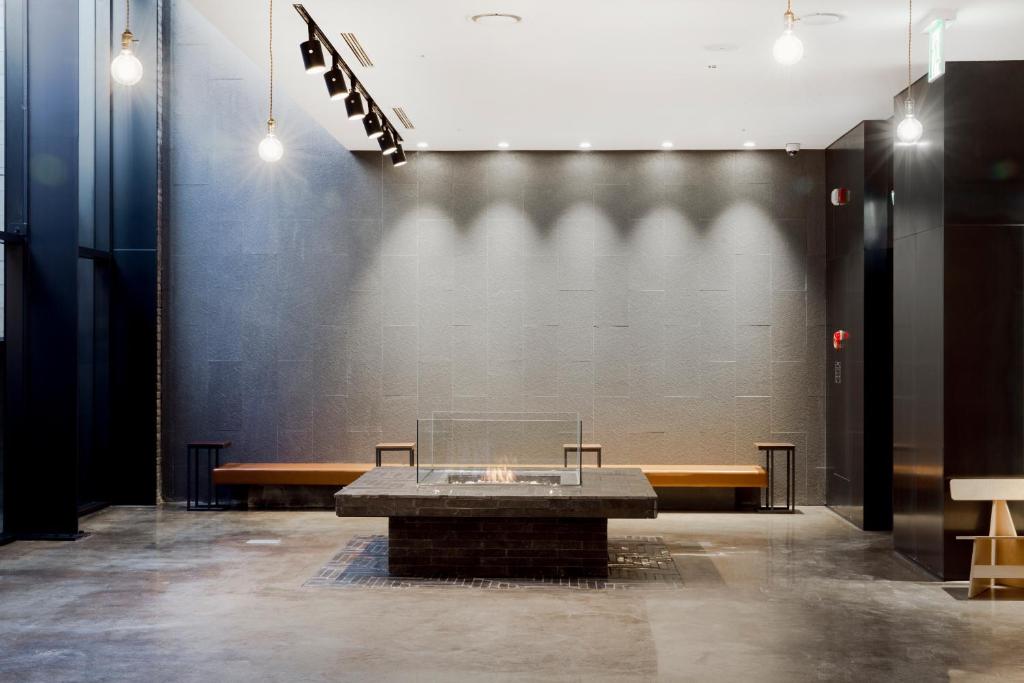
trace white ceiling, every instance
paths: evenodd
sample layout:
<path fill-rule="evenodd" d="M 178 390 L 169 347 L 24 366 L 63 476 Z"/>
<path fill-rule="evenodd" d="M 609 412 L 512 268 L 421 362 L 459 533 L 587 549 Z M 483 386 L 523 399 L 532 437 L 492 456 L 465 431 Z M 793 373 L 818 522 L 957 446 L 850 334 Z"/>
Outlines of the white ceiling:
<path fill-rule="evenodd" d="M 885 118 L 891 113 L 891 97 L 904 86 L 906 75 L 906 2 L 899 0 L 793 0 L 796 15 L 834 11 L 846 17 L 840 24 L 819 27 L 796 25 L 805 46 L 805 58 L 792 68 L 779 65 L 771 57 L 771 46 L 781 31 L 785 0 L 306 0 L 305 6 L 384 109 L 402 105 L 417 127 L 401 132 L 409 149 L 422 140 L 437 150 L 493 150 L 499 141 L 508 141 L 512 149 L 574 149 L 585 139 L 596 149 L 656 149 L 668 139 L 679 149 L 731 149 L 753 139 L 760 148 L 778 148 L 797 141 L 807 148 L 823 148 L 862 119 Z M 917 19 L 939 7 L 956 9 L 958 20 L 946 33 L 947 60 L 1024 60 L 1024 0 L 915 0 Z M 345 120 L 342 103 L 328 100 L 322 79 L 304 74 L 298 47 L 305 34 L 304 24 L 289 2 L 277 2 L 275 6 L 276 84 L 350 149 L 373 149 L 358 123 Z M 266 69 L 266 3 L 252 0 L 192 0 L 205 16 L 258 64 Z M 377 66 L 362 69 L 338 34 L 354 31 Z M 489 26 L 472 23 L 468 17 L 484 12 L 510 12 L 523 16 L 521 24 Z M 927 43 L 919 25 L 915 27 L 914 78 L 926 71 Z M 737 45 L 733 52 L 710 52 L 704 47 L 718 42 Z"/>

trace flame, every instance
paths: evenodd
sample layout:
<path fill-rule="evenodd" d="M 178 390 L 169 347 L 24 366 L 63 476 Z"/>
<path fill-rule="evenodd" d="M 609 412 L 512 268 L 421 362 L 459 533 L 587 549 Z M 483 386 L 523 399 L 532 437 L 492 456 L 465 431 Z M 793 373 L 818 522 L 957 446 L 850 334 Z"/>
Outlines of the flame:
<path fill-rule="evenodd" d="M 513 470 L 506 466 L 489 467 L 479 481 L 490 483 L 516 483 L 517 477 Z"/>

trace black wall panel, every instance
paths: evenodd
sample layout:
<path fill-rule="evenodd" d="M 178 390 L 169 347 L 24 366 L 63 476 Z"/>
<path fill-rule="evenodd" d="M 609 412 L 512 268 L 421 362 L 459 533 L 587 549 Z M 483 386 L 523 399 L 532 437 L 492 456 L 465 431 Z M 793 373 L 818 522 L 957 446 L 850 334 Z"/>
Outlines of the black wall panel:
<path fill-rule="evenodd" d="M 826 152 L 827 191 L 842 187 L 851 190 L 850 204 L 827 207 L 827 331 L 844 330 L 851 334 L 840 351 L 830 347 L 826 373 L 828 434 L 827 504 L 852 522 L 865 529 L 882 530 L 891 528 L 892 502 L 891 409 L 892 282 L 891 206 L 890 201 L 892 153 L 890 125 L 883 121 L 864 121 L 831 145 Z"/>
<path fill-rule="evenodd" d="M 953 502 L 949 497 L 948 480 L 954 477 L 1024 474 L 1024 276 L 1024 206 L 1021 171 L 1024 167 L 1024 144 L 1016 132 L 1024 115 L 1024 62 L 948 63 L 946 76 L 931 85 L 921 80 L 912 87 L 926 131 L 922 144 L 896 147 L 895 274 L 894 299 L 894 457 L 895 545 L 900 551 L 947 580 L 967 577 L 971 545 L 954 539 L 957 534 L 981 533 L 988 527 L 988 503 Z"/>

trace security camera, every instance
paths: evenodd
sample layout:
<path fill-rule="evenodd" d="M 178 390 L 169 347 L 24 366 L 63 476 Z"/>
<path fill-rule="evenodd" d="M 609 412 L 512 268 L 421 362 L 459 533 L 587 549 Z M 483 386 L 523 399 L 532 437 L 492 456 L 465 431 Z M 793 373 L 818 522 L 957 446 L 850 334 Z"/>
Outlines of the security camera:
<path fill-rule="evenodd" d="M 785 148 L 786 154 L 791 158 L 795 158 L 798 154 L 801 147 L 799 143 L 786 143 Z"/>

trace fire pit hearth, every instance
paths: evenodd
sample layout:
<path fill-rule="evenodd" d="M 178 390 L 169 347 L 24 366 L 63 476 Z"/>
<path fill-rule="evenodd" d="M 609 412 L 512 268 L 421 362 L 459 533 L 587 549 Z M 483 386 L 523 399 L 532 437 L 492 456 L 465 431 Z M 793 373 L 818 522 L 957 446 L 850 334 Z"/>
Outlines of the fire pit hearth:
<path fill-rule="evenodd" d="M 446 414 L 437 422 L 420 421 L 416 468 L 375 468 L 335 495 L 337 515 L 389 517 L 389 571 L 392 576 L 425 577 L 527 577 L 531 578 L 608 577 L 607 522 L 609 518 L 656 518 L 656 495 L 641 470 L 633 468 L 603 468 L 582 470 L 578 460 L 571 464 L 562 452 L 570 431 L 577 444 L 582 437 L 582 426 L 573 418 L 510 414 L 494 416 Z M 520 437 L 522 450 L 515 449 L 513 436 Z M 500 452 L 500 464 L 486 458 Z M 434 448 L 421 437 L 431 434 Z"/>
<path fill-rule="evenodd" d="M 511 485 L 537 485 L 560 486 L 564 483 L 562 474 L 555 472 L 524 469 L 518 469 L 502 466 L 483 469 L 461 471 L 447 474 L 446 483 L 451 484 L 482 485 L 490 484 Z"/>
<path fill-rule="evenodd" d="M 608 576 L 607 523 L 608 518 L 656 518 L 656 495 L 641 470 L 632 468 L 586 469 L 580 486 L 557 486 L 510 484 L 421 486 L 416 483 L 413 468 L 375 468 L 336 494 L 336 511 L 339 516 L 384 516 L 389 518 L 389 571 L 392 576 L 425 577 L 439 576 L 560 578 L 565 577 L 604 577 Z"/>

